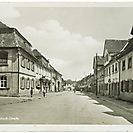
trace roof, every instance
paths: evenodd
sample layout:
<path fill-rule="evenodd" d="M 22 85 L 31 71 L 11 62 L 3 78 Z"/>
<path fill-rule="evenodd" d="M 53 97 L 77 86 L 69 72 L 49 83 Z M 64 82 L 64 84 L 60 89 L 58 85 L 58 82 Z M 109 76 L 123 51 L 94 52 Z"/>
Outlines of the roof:
<path fill-rule="evenodd" d="M 36 59 L 36 58 L 33 53 L 31 47 L 32 49 L 32 45 L 19 33 L 17 29 L 8 27 L 6 29 L 6 26 L 2 23 L 0 21 L 0 28 L 1 26 L 0 31 L 0 48 L 6 48 L 19 47 L 21 48 L 29 54 Z"/>
<path fill-rule="evenodd" d="M 0 23 L 0 29 L 5 29 L 10 28 L 1 22 Z"/>
<path fill-rule="evenodd" d="M 36 49 L 33 50 L 34 55 L 38 58 L 40 57 L 44 58 L 48 63 L 50 61 L 48 60 Z"/>
<path fill-rule="evenodd" d="M 104 65 L 104 57 L 102 56 L 97 56 L 97 65 Z"/>
<path fill-rule="evenodd" d="M 60 73 L 50 64 L 50 69 L 52 70 L 61 76 L 63 75 Z"/>
<path fill-rule="evenodd" d="M 104 64 L 104 57 L 102 56 L 97 56 L 97 66 L 103 66 Z M 95 63 L 96 59 L 96 56 L 94 56 L 93 65 L 93 70 L 94 68 L 96 61 Z"/>
<path fill-rule="evenodd" d="M 119 53 L 125 45 L 127 43 L 127 40 L 113 40 L 113 39 L 109 40 L 107 39 L 105 40 L 104 51 L 105 52 L 105 49 L 107 49 L 108 53 Z M 104 54 L 104 53 L 103 53 Z"/>
<path fill-rule="evenodd" d="M 119 58 L 125 55 L 126 54 L 127 54 L 133 50 L 133 38 L 129 39 L 129 41 L 122 51 L 121 52 L 118 57 Z"/>

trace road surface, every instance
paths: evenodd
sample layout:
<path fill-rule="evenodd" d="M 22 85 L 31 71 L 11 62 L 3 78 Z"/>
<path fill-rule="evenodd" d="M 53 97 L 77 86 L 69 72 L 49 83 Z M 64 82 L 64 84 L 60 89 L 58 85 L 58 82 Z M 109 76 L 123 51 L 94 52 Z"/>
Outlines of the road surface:
<path fill-rule="evenodd" d="M 36 100 L 22 103 L 18 103 L 7 105 L 0 105 L 0 124 L 76 124 L 105 125 L 131 125 L 131 123 L 127 121 L 127 120 L 120 116 L 113 116 L 106 113 L 104 112 L 112 112 L 114 111 L 102 105 L 98 105 L 96 101 L 87 96 L 84 96 L 82 93 L 78 92 L 75 93 L 66 91 L 66 92 L 57 93 L 53 93 L 47 94 L 45 98 L 37 99 Z"/>

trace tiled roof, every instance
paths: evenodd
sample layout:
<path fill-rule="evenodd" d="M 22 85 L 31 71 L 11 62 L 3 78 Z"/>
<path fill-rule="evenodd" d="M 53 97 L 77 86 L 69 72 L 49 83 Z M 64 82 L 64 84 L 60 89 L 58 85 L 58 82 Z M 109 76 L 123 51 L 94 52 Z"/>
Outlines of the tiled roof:
<path fill-rule="evenodd" d="M 1 28 L 0 31 L 0 48 L 4 48 L 19 47 L 21 48 L 28 53 L 33 57 L 36 59 L 36 58 L 33 53 L 31 47 L 32 49 L 32 45 L 19 33 L 17 29 L 13 28 L 9 28 L 10 27 L 6 28 Z"/>
<path fill-rule="evenodd" d="M 104 50 L 107 49 L 109 53 L 116 53 L 120 52 L 127 42 L 127 40 L 115 40 L 111 39 L 113 40 L 107 40 L 106 38 L 105 43 Z"/>
<path fill-rule="evenodd" d="M 5 29 L 10 28 L 1 22 L 0 23 L 0 29 Z"/>

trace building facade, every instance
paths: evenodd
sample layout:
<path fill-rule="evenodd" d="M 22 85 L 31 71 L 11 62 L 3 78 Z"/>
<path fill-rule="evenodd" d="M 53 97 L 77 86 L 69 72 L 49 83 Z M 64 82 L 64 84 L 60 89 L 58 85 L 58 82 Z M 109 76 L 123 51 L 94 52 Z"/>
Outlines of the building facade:
<path fill-rule="evenodd" d="M 57 89 L 57 92 L 61 90 L 61 82 L 62 76 L 59 72 L 54 69 L 54 71 L 51 71 L 49 60 L 46 59 L 39 51 L 35 49 L 33 51 L 33 48 L 31 44 L 21 35 L 17 29 L 8 27 L 2 23 L 0 23 L 0 95 L 5 96 L 30 96 L 32 91 L 33 94 L 36 94 L 42 92 L 45 88 L 46 92 L 56 91 L 52 90 L 52 86 L 51 82 L 53 77 L 52 75 L 56 75 L 55 77 Z"/>

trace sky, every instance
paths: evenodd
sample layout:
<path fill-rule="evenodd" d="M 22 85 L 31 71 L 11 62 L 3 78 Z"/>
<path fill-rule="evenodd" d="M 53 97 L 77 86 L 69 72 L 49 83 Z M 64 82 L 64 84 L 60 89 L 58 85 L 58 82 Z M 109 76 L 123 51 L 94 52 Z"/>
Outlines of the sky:
<path fill-rule="evenodd" d="M 17 28 L 20 33 L 31 43 L 33 47 L 39 50 L 50 62 L 63 76 L 64 79 L 68 79 L 77 80 L 81 79 L 91 73 L 93 73 L 93 58 L 96 54 L 101 55 L 103 54 L 104 43 L 105 39 L 127 39 L 131 37 L 130 32 L 133 25 L 133 18 L 132 16 L 133 12 L 133 8 L 130 3 L 130 7 L 124 6 L 123 4 L 122 8 L 118 2 L 118 6 L 109 6 L 109 3 L 105 6 L 90 6 L 89 3 L 84 4 L 78 3 L 78 7 L 74 2 L 71 6 L 71 3 L 62 6 L 57 3 L 42 4 L 38 3 L 34 3 L 34 7 L 31 3 L 27 4 L 6 4 L 0 3 L 0 20 L 8 26 L 12 27 Z"/>

